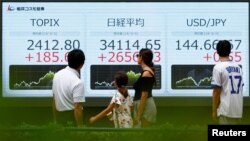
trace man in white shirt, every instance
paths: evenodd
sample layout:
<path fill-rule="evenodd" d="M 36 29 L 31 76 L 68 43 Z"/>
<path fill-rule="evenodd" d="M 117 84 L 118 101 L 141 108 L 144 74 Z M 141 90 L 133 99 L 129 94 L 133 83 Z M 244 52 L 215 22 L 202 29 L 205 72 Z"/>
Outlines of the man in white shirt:
<path fill-rule="evenodd" d="M 217 121 L 218 119 L 219 124 L 239 124 L 242 117 L 243 109 L 243 75 L 241 66 L 240 66 L 232 61 L 229 56 L 231 52 L 231 46 L 230 42 L 226 40 L 223 40 L 218 42 L 216 49 L 218 54 L 220 58 L 220 62 L 214 66 L 213 71 L 212 81 L 211 84 L 213 88 L 212 107 L 212 116 L 215 121 Z"/>
<path fill-rule="evenodd" d="M 85 60 L 85 56 L 82 50 L 78 49 L 74 50 L 70 51 L 68 55 L 68 66 L 65 68 L 61 70 L 56 73 L 53 79 L 52 92 L 53 90 L 53 109 L 54 113 L 55 121 L 58 122 L 60 118 L 64 118 L 69 115 L 70 119 L 66 119 L 67 121 L 62 122 L 75 121 L 76 125 L 79 127 L 83 125 L 83 107 L 82 105 L 84 101 L 85 103 L 84 86 L 83 82 L 80 78 L 80 71 L 84 64 Z M 66 123 L 61 123 L 64 124 Z"/>

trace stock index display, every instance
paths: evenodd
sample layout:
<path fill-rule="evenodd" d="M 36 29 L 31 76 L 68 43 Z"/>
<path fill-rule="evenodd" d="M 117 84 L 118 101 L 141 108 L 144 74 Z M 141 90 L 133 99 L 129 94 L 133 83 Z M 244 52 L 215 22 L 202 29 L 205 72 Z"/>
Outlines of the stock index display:
<path fill-rule="evenodd" d="M 242 66 L 244 74 L 244 95 L 249 96 L 249 4 L 246 2 L 222 2 L 218 3 L 214 2 L 170 2 L 141 2 L 135 3 L 125 2 L 121 3 L 115 2 L 104 3 L 98 2 L 59 2 L 51 2 L 47 3 L 41 2 L 2 2 L 2 88 L 4 97 L 48 97 L 52 96 L 51 86 L 54 74 L 67 65 L 67 55 L 70 50 L 75 49 L 82 49 L 86 56 L 86 61 L 81 72 L 81 77 L 85 85 L 85 95 L 88 97 L 104 97 L 111 96 L 115 89 L 113 82 L 113 78 L 116 71 L 124 70 L 129 76 L 129 92 L 133 95 L 132 85 L 140 75 L 141 69 L 137 63 L 137 55 L 140 49 L 144 48 L 148 48 L 152 50 L 154 55 L 153 61 L 155 65 L 156 75 L 156 84 L 153 90 L 153 95 L 158 97 L 177 96 L 211 96 L 212 91 L 210 87 L 213 66 L 220 60 L 215 48 L 219 40 L 229 40 L 232 45 L 232 51 L 230 57 L 232 60 Z"/>

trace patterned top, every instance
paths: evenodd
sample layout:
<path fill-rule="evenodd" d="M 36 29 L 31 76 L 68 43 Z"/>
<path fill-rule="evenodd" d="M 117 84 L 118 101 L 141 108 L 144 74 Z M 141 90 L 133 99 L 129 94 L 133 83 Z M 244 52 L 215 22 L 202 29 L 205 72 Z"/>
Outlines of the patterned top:
<path fill-rule="evenodd" d="M 118 91 L 117 90 L 113 97 L 111 101 L 111 104 L 115 103 L 115 107 L 113 109 L 113 118 L 115 126 L 115 128 L 132 128 L 133 126 L 133 122 L 131 114 L 131 110 L 130 107 L 133 106 L 133 101 L 130 95 L 129 94 L 126 98 Z"/>

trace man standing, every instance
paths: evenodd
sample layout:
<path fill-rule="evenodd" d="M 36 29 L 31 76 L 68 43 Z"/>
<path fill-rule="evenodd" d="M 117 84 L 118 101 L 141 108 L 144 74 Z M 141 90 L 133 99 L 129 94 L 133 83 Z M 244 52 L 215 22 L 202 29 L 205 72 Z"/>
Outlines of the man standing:
<path fill-rule="evenodd" d="M 220 62 L 214 66 L 213 71 L 212 80 L 211 84 L 213 88 L 212 107 L 212 116 L 215 121 L 218 121 L 219 124 L 239 124 L 242 117 L 243 109 L 243 75 L 241 66 L 240 66 L 232 61 L 229 56 L 231 52 L 231 46 L 230 42 L 226 40 L 223 40 L 218 42 L 216 49 L 218 54 L 220 58 Z"/>
<path fill-rule="evenodd" d="M 76 49 L 71 51 L 70 51 L 68 55 L 68 66 L 65 68 L 57 72 L 54 77 L 53 80 L 52 91 L 53 89 L 53 110 L 55 121 L 63 124 L 67 124 L 67 122 L 73 122 L 79 127 L 83 125 L 83 107 L 82 105 L 84 101 L 85 103 L 84 86 L 83 82 L 80 78 L 80 71 L 84 64 L 85 60 L 85 56 L 82 50 Z"/>

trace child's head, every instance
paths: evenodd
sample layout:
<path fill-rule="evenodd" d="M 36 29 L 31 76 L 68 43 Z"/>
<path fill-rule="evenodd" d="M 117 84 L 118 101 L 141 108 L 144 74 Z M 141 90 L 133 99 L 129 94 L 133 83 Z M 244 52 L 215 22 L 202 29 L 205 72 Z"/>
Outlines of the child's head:
<path fill-rule="evenodd" d="M 122 71 L 118 71 L 115 75 L 114 79 L 115 83 L 115 85 L 119 88 L 126 86 L 127 86 L 128 82 L 128 77 L 126 73 Z"/>

